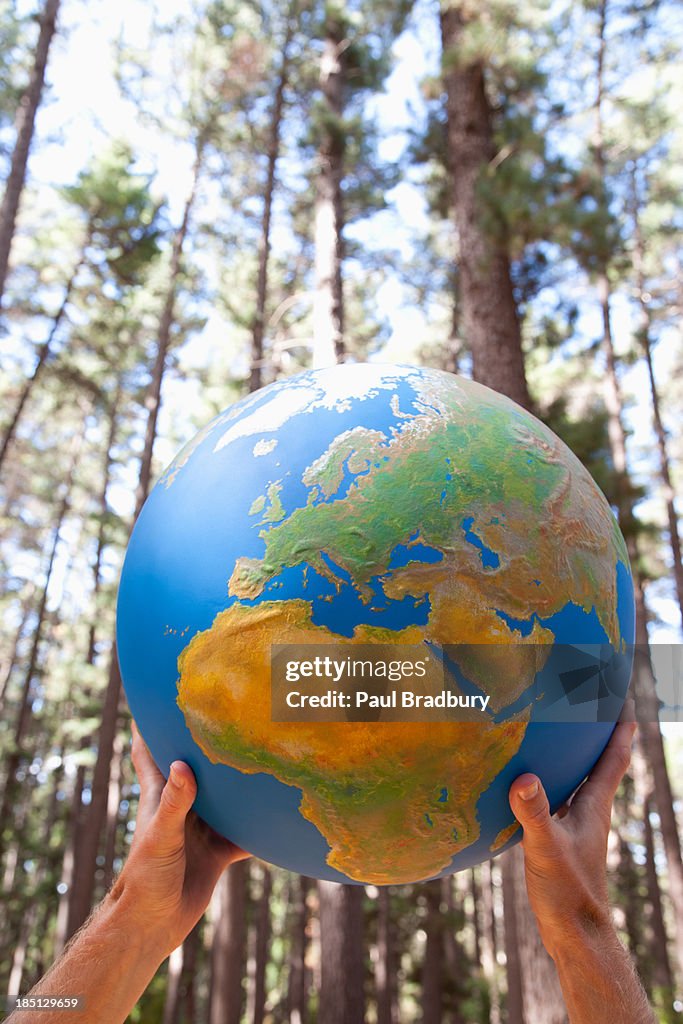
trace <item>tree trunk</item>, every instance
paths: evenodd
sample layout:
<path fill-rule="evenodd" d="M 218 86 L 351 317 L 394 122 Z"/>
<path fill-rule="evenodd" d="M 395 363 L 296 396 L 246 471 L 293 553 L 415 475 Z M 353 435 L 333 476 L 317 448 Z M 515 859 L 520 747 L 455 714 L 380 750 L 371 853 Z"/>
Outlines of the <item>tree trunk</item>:
<path fill-rule="evenodd" d="M 652 775 L 654 786 L 654 799 L 659 817 L 662 839 L 667 861 L 669 898 L 672 904 L 675 929 L 675 945 L 678 963 L 683 965 L 683 863 L 680 838 L 674 805 L 674 799 L 667 767 L 661 730 L 659 722 L 655 680 L 650 657 L 645 604 L 642 586 L 636 577 L 635 582 L 636 614 L 636 660 L 633 682 L 643 747 Z"/>
<path fill-rule="evenodd" d="M 477 7 L 459 1 L 441 5 L 441 27 L 444 83 L 447 95 L 447 139 L 456 227 L 459 241 L 458 262 L 463 333 L 472 353 L 474 379 L 507 395 L 525 408 L 531 406 L 525 378 L 519 319 L 513 291 L 509 259 L 504 239 L 504 225 L 499 225 L 498 239 L 484 229 L 482 201 L 479 194 L 480 179 L 486 174 L 495 155 L 490 106 L 486 91 L 485 68 L 482 61 L 465 61 L 458 53 L 466 23 L 477 16 Z"/>
<path fill-rule="evenodd" d="M 265 314 L 267 294 L 272 209 L 276 180 L 276 171 L 279 154 L 284 105 L 284 96 L 290 72 L 290 47 L 295 24 L 294 17 L 298 0 L 293 0 L 288 13 L 286 33 L 282 51 L 282 60 L 274 96 L 268 135 L 267 152 L 267 168 L 258 256 L 258 265 L 256 295 L 256 309 L 252 325 L 251 360 L 249 391 L 253 392 L 263 385 Z"/>
<path fill-rule="evenodd" d="M 480 909 L 481 921 L 480 925 L 481 935 L 481 964 L 487 985 L 488 1007 L 488 1018 L 489 1024 L 501 1024 L 501 1012 L 496 953 L 497 949 L 496 936 L 496 925 L 492 871 L 492 861 L 485 861 L 481 866 L 481 902 Z"/>
<path fill-rule="evenodd" d="M 262 878 L 261 891 L 256 905 L 255 926 L 253 984 L 250 1001 L 250 1013 L 248 1017 L 252 1024 L 263 1024 L 267 994 L 266 989 L 266 969 L 268 961 L 270 945 L 270 901 L 272 885 L 272 877 L 270 868 L 265 863 L 261 865 Z"/>
<path fill-rule="evenodd" d="M 36 623 L 19 700 L 19 706 L 13 733 L 11 749 L 6 759 L 6 771 L 4 788 L 0 805 L 0 862 L 5 852 L 5 837 L 3 829 L 12 823 L 12 808 L 16 792 L 16 773 L 25 751 L 25 737 L 30 720 L 32 687 L 37 667 L 46 615 L 49 587 L 57 553 L 62 528 L 70 507 L 72 487 L 86 426 L 76 437 L 71 447 L 70 463 L 63 489 L 63 494 L 58 506 L 53 528 L 44 584 L 36 613 Z"/>
<path fill-rule="evenodd" d="M 516 847 L 503 855 L 501 861 L 504 910 L 504 944 L 506 960 L 507 990 L 507 1024 L 525 1024 L 524 1002 L 522 976 L 522 967 L 520 955 L 520 923 L 518 919 L 518 901 L 517 890 L 520 880 L 520 872 L 512 860 L 512 855 L 520 848 Z"/>
<path fill-rule="evenodd" d="M 648 794 L 643 805 L 643 816 L 646 862 L 646 872 L 648 899 L 650 910 L 650 924 L 653 940 L 652 958 L 653 962 L 653 985 L 659 1000 L 666 1005 L 672 1005 L 674 992 L 674 980 L 668 946 L 668 939 L 664 917 L 659 880 L 656 869 L 654 836 L 650 816 L 652 812 L 652 799 Z"/>
<path fill-rule="evenodd" d="M 115 638 L 112 642 L 107 685 L 104 697 L 102 717 L 98 737 L 98 752 L 93 776 L 91 802 L 86 811 L 83 830 L 74 861 L 74 879 L 68 913 L 67 938 L 73 934 L 87 918 L 92 905 L 95 882 L 96 861 L 105 820 L 109 787 L 109 773 L 117 724 L 121 682 Z M 140 464 L 135 507 L 131 530 L 141 510 L 150 489 L 152 470 L 152 458 L 161 401 L 162 384 L 171 342 L 171 334 L 183 249 L 200 177 L 205 146 L 204 135 L 199 135 L 197 142 L 191 187 L 186 200 L 181 223 L 174 236 L 169 272 L 168 286 L 159 325 L 156 355 L 146 401 L 147 417 L 144 446 Z"/>
<path fill-rule="evenodd" d="M 326 1024 L 364 1024 L 364 970 L 363 887 L 359 886 L 320 881 L 318 887 L 320 902 L 321 973 L 319 1019 Z"/>
<path fill-rule="evenodd" d="M 232 865 L 222 876 L 216 889 L 217 915 L 211 953 L 211 984 L 209 1024 L 240 1024 L 244 996 L 243 978 L 246 955 L 246 902 L 248 865 L 245 860 Z"/>
<path fill-rule="evenodd" d="M 343 166 L 345 146 L 342 121 L 344 109 L 344 93 L 346 72 L 344 54 L 346 41 L 340 25 L 330 13 L 327 19 L 324 47 L 320 67 L 319 83 L 330 124 L 324 125 L 318 153 L 319 164 L 316 179 L 315 220 L 315 290 L 313 310 L 313 367 L 324 367 L 344 360 L 344 310 L 342 274 L 343 248 L 342 234 L 344 225 L 342 193 Z"/>
<path fill-rule="evenodd" d="M 36 114 L 41 101 L 50 46 L 55 32 L 60 0 L 46 0 L 40 19 L 40 30 L 35 53 L 34 63 L 28 85 L 19 105 L 16 121 L 17 134 L 5 193 L 0 213 L 0 308 L 3 300 L 11 248 L 21 197 L 25 183 L 28 159 L 33 136 Z"/>
<path fill-rule="evenodd" d="M 652 318 L 649 304 L 646 296 L 647 292 L 644 271 L 645 248 L 640 221 L 636 171 L 634 166 L 632 177 L 632 213 L 634 224 L 634 248 L 633 257 L 637 294 L 641 323 L 637 334 L 643 353 L 648 373 L 654 430 L 656 435 L 663 492 L 667 516 L 674 581 L 682 625 L 683 621 L 683 565 L 674 490 L 672 481 L 666 433 L 661 414 L 659 393 L 654 371 L 651 343 L 651 326 Z"/>
<path fill-rule="evenodd" d="M 443 931 L 443 924 L 441 912 L 441 880 L 435 880 L 423 884 L 422 889 L 426 899 L 427 910 L 425 922 L 426 940 L 424 958 L 422 969 L 422 1024 L 441 1024 L 443 1016 L 443 984 L 442 967 L 444 954 Z"/>
<path fill-rule="evenodd" d="M 104 847 L 103 877 L 102 884 L 106 893 L 114 880 L 114 863 L 116 856 L 117 837 L 119 824 L 119 811 L 121 800 L 121 781 L 125 746 L 123 736 L 119 733 L 114 739 L 112 759 L 110 769 L 109 789 L 107 801 L 106 828 L 106 835 Z"/>
<path fill-rule="evenodd" d="M 287 1019 L 290 1024 L 306 1024 L 308 1016 L 307 1005 L 306 965 L 308 912 L 307 899 L 311 881 L 304 876 L 292 877 L 291 884 L 295 889 L 289 926 L 290 941 L 287 1004 Z"/>
<path fill-rule="evenodd" d="M 193 990 L 197 948 L 202 924 L 201 919 L 191 931 L 183 944 L 171 953 L 168 963 L 167 983 L 162 1024 L 182 1024 L 194 1024 Z"/>
<path fill-rule="evenodd" d="M 64 317 L 74 286 L 76 278 L 85 261 L 85 251 L 90 241 L 91 229 L 89 224 L 86 234 L 86 239 L 82 247 L 80 257 L 68 280 L 60 306 L 52 319 L 50 330 L 45 340 L 38 348 L 36 364 L 32 373 L 26 380 L 19 395 L 8 423 L 4 430 L 0 444 L 0 470 L 2 469 L 8 450 L 13 440 L 26 403 L 51 353 L 51 347 L 58 329 Z"/>
<path fill-rule="evenodd" d="M 8 689 L 13 672 L 19 660 L 19 649 L 25 629 L 33 611 L 32 600 L 35 589 L 32 584 L 30 592 L 22 601 L 22 612 L 20 622 L 14 635 L 11 649 L 3 665 L 2 674 L 2 684 L 0 688 L 0 713 L 3 713 Z"/>
<path fill-rule="evenodd" d="M 398 1003 L 396 985 L 396 957 L 394 929 L 391 913 L 391 890 L 385 886 L 378 888 L 377 959 L 375 970 L 375 978 L 377 1009 L 377 1024 L 398 1024 Z"/>

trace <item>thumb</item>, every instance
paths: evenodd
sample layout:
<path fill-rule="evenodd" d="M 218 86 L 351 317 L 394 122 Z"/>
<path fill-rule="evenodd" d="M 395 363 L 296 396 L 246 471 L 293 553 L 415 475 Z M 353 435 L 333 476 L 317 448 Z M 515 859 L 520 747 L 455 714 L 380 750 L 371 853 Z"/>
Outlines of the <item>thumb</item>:
<path fill-rule="evenodd" d="M 525 850 L 531 847 L 547 849 L 553 842 L 554 826 L 550 813 L 549 801 L 542 785 L 537 776 L 527 773 L 515 779 L 509 791 L 510 806 L 516 818 L 523 828 Z"/>
<path fill-rule="evenodd" d="M 184 847 L 185 839 L 185 821 L 195 799 L 197 786 L 192 771 L 184 762 L 176 761 L 171 765 L 168 779 L 163 789 L 158 807 L 150 829 L 152 833 L 155 853 L 166 856 L 180 853 Z"/>

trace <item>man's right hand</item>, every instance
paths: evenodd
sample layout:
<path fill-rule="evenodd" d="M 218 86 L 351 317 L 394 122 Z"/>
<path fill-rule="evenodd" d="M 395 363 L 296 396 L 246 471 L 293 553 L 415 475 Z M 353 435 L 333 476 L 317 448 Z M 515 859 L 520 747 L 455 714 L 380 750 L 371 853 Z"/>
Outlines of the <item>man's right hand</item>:
<path fill-rule="evenodd" d="M 652 1024 L 654 1017 L 628 954 L 620 943 L 613 924 L 608 899 L 606 860 L 613 798 L 630 762 L 635 721 L 619 721 L 605 750 L 590 775 L 571 800 L 555 817 L 551 817 L 548 799 L 539 778 L 530 774 L 521 775 L 512 785 L 509 796 L 511 809 L 522 826 L 526 882 L 529 899 L 544 945 L 555 961 L 572 1024 L 602 1024 L 608 1020 L 628 1024 Z"/>

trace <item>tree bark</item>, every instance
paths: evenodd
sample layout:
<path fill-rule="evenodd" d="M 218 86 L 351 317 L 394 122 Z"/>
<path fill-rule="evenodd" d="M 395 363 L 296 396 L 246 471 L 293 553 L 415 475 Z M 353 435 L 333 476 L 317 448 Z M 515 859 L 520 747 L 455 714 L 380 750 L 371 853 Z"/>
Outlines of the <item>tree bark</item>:
<path fill-rule="evenodd" d="M 453 205 L 459 244 L 458 262 L 463 333 L 472 353 L 474 379 L 508 396 L 526 408 L 531 406 L 525 378 L 520 326 L 513 289 L 504 226 L 499 224 L 498 238 L 484 228 L 480 183 L 495 156 L 490 104 L 486 93 L 485 66 L 480 60 L 465 60 L 460 53 L 463 34 L 468 21 L 477 17 L 477 7 L 459 1 L 443 2 L 441 12 L 441 28 L 443 59 L 443 78 L 447 96 L 447 140 L 452 179 Z"/>
<path fill-rule="evenodd" d="M 29 153 L 32 141 L 37 111 L 41 101 L 50 46 L 55 33 L 60 0 L 46 0 L 40 19 L 40 28 L 33 66 L 27 88 L 20 102 L 16 122 L 17 134 L 5 193 L 0 211 L 0 307 L 2 306 L 11 250 L 21 198 L 25 183 Z"/>
<path fill-rule="evenodd" d="M 394 928 L 391 912 L 391 889 L 385 886 L 378 888 L 377 902 L 378 906 L 377 939 L 377 960 L 375 970 L 375 978 L 377 1009 L 377 1024 L 398 1024 L 398 1002 L 397 998 L 396 959 Z"/>
<path fill-rule="evenodd" d="M 651 339 L 652 317 L 647 295 L 644 269 L 645 245 L 640 221 L 636 171 L 634 166 L 632 177 L 632 213 L 634 225 L 634 244 L 633 258 L 636 283 L 637 300 L 640 311 L 640 326 L 637 333 L 647 368 L 654 429 L 656 435 L 662 485 L 667 517 L 675 589 L 678 602 L 681 622 L 683 626 L 683 565 L 674 490 L 672 480 L 666 432 L 661 414 L 660 399 L 653 364 Z"/>
<path fill-rule="evenodd" d="M 518 904 L 517 889 L 520 879 L 520 873 L 513 862 L 512 855 L 519 848 L 515 847 L 503 855 L 501 862 L 504 909 L 504 944 L 506 960 L 507 992 L 507 1013 L 509 1024 L 525 1024 L 524 1001 L 520 952 L 520 924 L 517 910 Z"/>
<path fill-rule="evenodd" d="M 289 923 L 290 944 L 287 1001 L 287 1019 L 290 1024 L 306 1024 L 308 1017 L 307 1009 L 306 958 L 308 943 L 307 929 L 308 921 L 308 911 L 307 898 L 311 883 L 304 875 L 292 879 L 291 884 L 294 889 L 294 896 L 292 900 L 292 910 Z"/>
<path fill-rule="evenodd" d="M 257 903 L 254 928 L 255 932 L 253 987 L 251 997 L 251 1012 L 250 1016 L 251 1024 L 263 1024 L 266 1004 L 266 974 L 270 945 L 270 901 L 272 885 L 272 877 L 270 868 L 264 862 L 261 866 L 262 875 L 261 890 Z"/>
<path fill-rule="evenodd" d="M 327 1024 L 364 1024 L 364 970 L 363 887 L 320 881 L 318 885 L 320 901 L 321 963 L 321 978 L 319 1012 L 319 1019 Z"/>
<path fill-rule="evenodd" d="M 481 964 L 487 985 L 488 1003 L 488 1018 L 489 1024 L 501 1024 L 500 994 L 498 985 L 496 927 L 492 871 L 492 861 L 485 861 L 481 866 L 481 903 L 480 908 L 481 922 L 480 926 L 481 936 Z"/>
<path fill-rule="evenodd" d="M 66 312 L 78 273 L 85 261 L 85 250 L 90 241 L 91 228 L 89 224 L 86 234 L 86 240 L 83 244 L 80 257 L 67 283 L 61 303 L 53 318 L 47 337 L 38 348 L 36 364 L 33 371 L 24 383 L 16 402 L 8 423 L 4 430 L 0 444 L 0 470 L 2 469 L 8 450 L 15 436 L 18 425 L 29 397 L 51 354 L 53 341 Z"/>
<path fill-rule="evenodd" d="M 441 880 L 436 880 L 424 883 L 422 888 L 425 896 L 427 911 L 425 921 L 426 940 L 424 958 L 422 969 L 422 1024 L 441 1024 L 443 1016 L 443 984 L 442 967 L 444 954 L 443 931 L 443 924 L 441 912 Z"/>
<path fill-rule="evenodd" d="M 16 774 L 24 753 L 24 741 L 30 720 L 31 708 L 31 693 L 37 668 L 46 615 L 49 587 L 59 544 L 61 531 L 69 510 L 74 479 L 85 432 L 85 428 L 76 436 L 71 448 L 70 463 L 54 523 L 45 575 L 45 579 L 36 613 L 36 622 L 19 700 L 18 712 L 13 731 L 12 746 L 6 760 L 5 782 L 0 807 L 0 862 L 6 850 L 4 829 L 12 822 L 11 810 L 16 792 Z"/>
<path fill-rule="evenodd" d="M 3 713 L 8 689 L 13 672 L 19 660 L 19 650 L 26 626 L 31 616 L 33 610 L 31 601 L 34 593 L 33 584 L 30 591 L 21 601 L 22 611 L 20 621 L 15 633 L 11 649 L 3 665 L 2 672 L 2 684 L 0 688 L 0 713 Z"/>
<path fill-rule="evenodd" d="M 217 902 L 217 915 L 211 953 L 211 984 L 209 1024 L 240 1024 L 244 997 L 243 980 L 246 952 L 246 902 L 248 865 L 246 861 L 240 861 L 230 867 L 220 879 L 216 890 Z"/>
<path fill-rule="evenodd" d="M 290 49 L 294 28 L 294 17 L 298 0 L 293 0 L 288 13 L 286 32 L 282 50 L 282 60 L 274 96 L 268 135 L 267 152 L 267 168 L 258 256 L 258 265 L 256 295 L 256 308 L 252 326 L 251 361 L 249 391 L 253 392 L 263 385 L 265 315 L 267 295 L 272 209 L 276 180 L 277 163 L 280 151 L 280 141 L 284 107 L 284 98 L 290 71 Z"/>
<path fill-rule="evenodd" d="M 343 124 L 345 76 L 346 72 L 344 54 L 346 43 L 341 25 L 331 13 L 327 19 L 319 82 L 329 123 L 324 126 L 318 153 L 319 164 L 316 177 L 315 222 L 315 289 L 313 309 L 313 367 L 324 367 L 344 360 L 344 308 L 342 272 L 344 219 L 342 193 L 343 166 L 345 146 Z"/>

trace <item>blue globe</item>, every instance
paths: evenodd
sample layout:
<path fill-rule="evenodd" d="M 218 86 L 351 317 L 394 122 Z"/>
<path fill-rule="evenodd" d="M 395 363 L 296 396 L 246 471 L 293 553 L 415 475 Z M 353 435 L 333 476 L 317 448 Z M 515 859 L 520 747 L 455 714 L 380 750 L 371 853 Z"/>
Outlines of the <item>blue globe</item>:
<path fill-rule="evenodd" d="M 607 501 L 573 453 L 539 420 L 503 396 L 451 373 L 405 365 L 350 364 L 300 374 L 252 393 L 215 418 L 183 449 L 154 486 L 133 531 L 119 586 L 117 640 L 123 682 L 133 715 L 163 774 L 175 758 L 189 762 L 199 783 L 195 811 L 220 833 L 265 860 L 308 875 L 340 882 L 390 884 L 432 878 L 475 865 L 521 838 L 506 797 L 512 780 L 525 771 L 540 775 L 554 810 L 565 801 L 592 768 L 610 737 L 628 686 L 634 628 L 633 589 L 625 544 Z M 348 653 L 370 649 L 423 652 L 444 688 L 469 709 L 460 717 L 434 710 L 406 718 L 383 707 L 374 714 L 318 713 L 285 721 L 273 713 L 273 646 Z"/>

